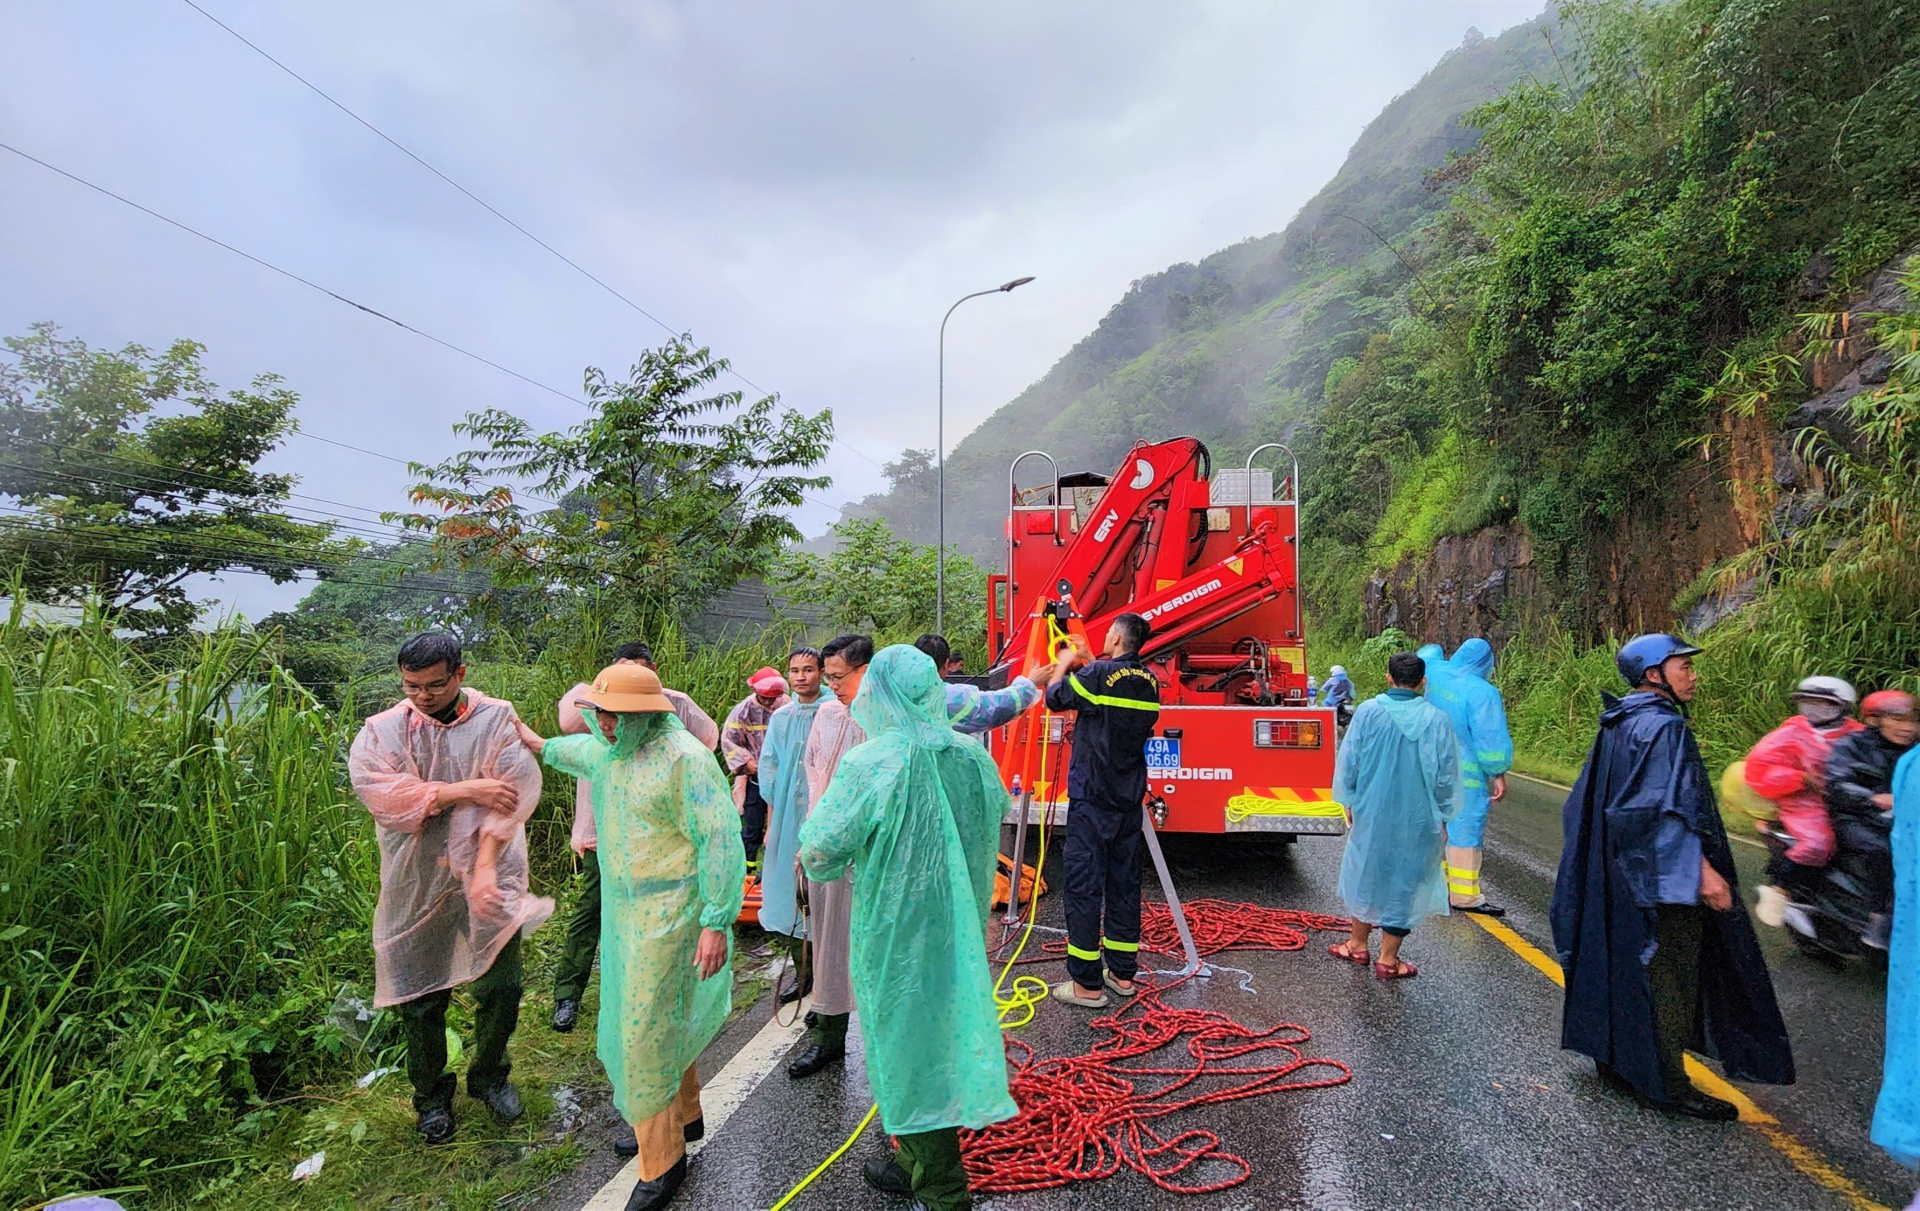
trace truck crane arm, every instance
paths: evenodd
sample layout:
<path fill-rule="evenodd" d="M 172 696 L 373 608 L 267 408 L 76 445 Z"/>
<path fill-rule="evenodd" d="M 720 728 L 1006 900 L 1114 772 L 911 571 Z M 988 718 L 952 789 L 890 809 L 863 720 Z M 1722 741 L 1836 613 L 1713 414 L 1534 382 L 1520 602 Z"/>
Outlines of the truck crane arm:
<path fill-rule="evenodd" d="M 1124 610 L 1142 615 L 1153 629 L 1141 655 L 1149 657 L 1167 651 L 1191 637 L 1286 594 L 1296 592 L 1281 545 L 1286 538 L 1272 522 L 1263 522 L 1228 556 L 1155 593 L 1128 603 Z M 1097 652 L 1111 623 L 1122 611 L 1114 611 L 1086 622 L 1088 639 Z"/>

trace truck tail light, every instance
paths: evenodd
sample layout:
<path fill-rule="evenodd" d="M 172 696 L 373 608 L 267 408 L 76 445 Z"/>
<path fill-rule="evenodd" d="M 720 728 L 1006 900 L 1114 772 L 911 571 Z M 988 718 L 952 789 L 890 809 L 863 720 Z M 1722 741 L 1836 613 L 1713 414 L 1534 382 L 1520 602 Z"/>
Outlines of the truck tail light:
<path fill-rule="evenodd" d="M 1322 745 L 1322 722 L 1318 720 L 1295 720 L 1262 719 L 1254 721 L 1254 743 L 1256 748 L 1319 749 Z"/>

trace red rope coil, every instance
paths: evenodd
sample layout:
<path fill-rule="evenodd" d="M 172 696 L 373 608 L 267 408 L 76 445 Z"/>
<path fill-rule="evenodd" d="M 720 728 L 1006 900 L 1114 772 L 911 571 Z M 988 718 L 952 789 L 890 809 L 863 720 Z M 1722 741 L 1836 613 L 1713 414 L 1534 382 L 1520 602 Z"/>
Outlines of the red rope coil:
<path fill-rule="evenodd" d="M 1276 1093 L 1338 1086 L 1351 1080 L 1351 1069 L 1337 1060 L 1307 1057 L 1301 1049 L 1312 1038 L 1307 1028 L 1287 1022 L 1256 1031 L 1217 1011 L 1169 1006 L 1163 995 L 1183 982 L 1152 986 L 1143 979 L 1134 998 L 1088 1024 L 1105 1035 L 1080 1056 L 1036 1058 L 1031 1046 L 1011 1036 L 1006 1043 L 1013 1069 L 1009 1084 L 1020 1112 L 1009 1121 L 960 1134 L 970 1188 L 977 1193 L 1031 1192 L 1110 1176 L 1126 1165 L 1169 1192 L 1197 1195 L 1227 1189 L 1249 1180 L 1251 1164 L 1225 1148 L 1215 1132 L 1196 1127 L 1168 1136 L 1155 1127 L 1160 1120 L 1184 1110 Z M 1308 945 L 1309 931 L 1346 929 L 1344 918 L 1215 900 L 1199 900 L 1186 905 L 1197 948 L 1204 955 L 1231 949 L 1298 950 Z M 1177 932 L 1165 904 L 1144 904 L 1141 947 L 1167 956 L 1182 954 Z M 1189 1064 L 1124 1066 L 1122 1062 L 1158 1052 L 1184 1040 Z M 1176 1181 L 1208 1161 L 1232 1170 L 1218 1181 Z"/>

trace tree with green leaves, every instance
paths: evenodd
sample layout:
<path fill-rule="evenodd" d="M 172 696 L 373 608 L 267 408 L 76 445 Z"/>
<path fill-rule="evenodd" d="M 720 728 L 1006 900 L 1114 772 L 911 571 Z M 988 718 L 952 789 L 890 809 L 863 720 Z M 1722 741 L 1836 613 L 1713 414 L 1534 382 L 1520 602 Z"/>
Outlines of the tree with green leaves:
<path fill-rule="evenodd" d="M 835 625 L 873 633 L 879 642 L 908 642 L 934 628 L 936 579 L 935 548 L 896 537 L 885 521 L 878 518 L 855 518 L 831 526 L 836 545 L 826 556 L 797 551 L 789 554 L 778 574 L 778 583 L 792 601 L 823 607 Z M 985 608 L 986 572 L 974 560 L 949 549 L 946 565 L 948 635 L 952 648 L 977 671 L 991 654 L 985 652 Z"/>
<path fill-rule="evenodd" d="M 122 624 L 142 629 L 178 628 L 200 612 L 182 586 L 192 576 L 242 570 L 282 583 L 332 566 L 352 548 L 333 540 L 331 524 L 297 520 L 282 513 L 296 480 L 292 476 L 258 472 L 255 465 L 291 432 L 297 396 L 274 374 L 259 374 L 248 388 L 221 392 L 201 368 L 204 345 L 180 339 L 159 355 L 135 343 L 112 353 L 60 335 L 52 323 L 40 323 L 28 335 L 4 340 L 15 361 L 0 366 L 0 493 L 17 504 L 0 523 L 0 562 L 22 569 L 22 588 L 35 599 L 68 604 L 92 600 L 119 614 Z"/>
<path fill-rule="evenodd" d="M 611 598 L 636 621 L 685 615 L 746 577 L 768 571 L 786 544 L 801 537 L 787 515 L 807 490 L 828 487 L 828 477 L 803 474 L 824 460 L 833 432 L 830 410 L 809 417 L 766 397 L 747 405 L 740 392 L 714 390 L 728 364 L 682 335 L 643 355 L 621 382 L 592 367 L 585 373 L 589 419 L 563 432 L 538 433 L 527 421 L 497 409 L 471 414 L 454 431 L 481 444 L 434 466 L 414 464 L 416 512 L 388 514 L 388 519 L 429 537 L 442 564 L 487 570 L 496 590 L 536 588 L 555 595 L 557 609 L 568 599 Z"/>

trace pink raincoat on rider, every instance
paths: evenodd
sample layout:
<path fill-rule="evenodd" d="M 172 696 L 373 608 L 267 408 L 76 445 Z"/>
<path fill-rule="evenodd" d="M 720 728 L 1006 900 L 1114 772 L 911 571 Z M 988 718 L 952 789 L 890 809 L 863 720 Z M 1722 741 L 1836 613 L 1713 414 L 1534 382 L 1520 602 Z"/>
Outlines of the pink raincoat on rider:
<path fill-rule="evenodd" d="M 1745 762 L 1744 779 L 1751 790 L 1778 804 L 1780 823 L 1794 841 L 1786 856 L 1800 866 L 1823 867 L 1832 856 L 1836 844 L 1833 828 L 1824 801 L 1825 764 L 1835 741 L 1864 727 L 1857 721 L 1846 717 L 1838 725 L 1824 729 L 1814 726 L 1805 716 L 1796 714 L 1762 738 L 1750 751 Z"/>

